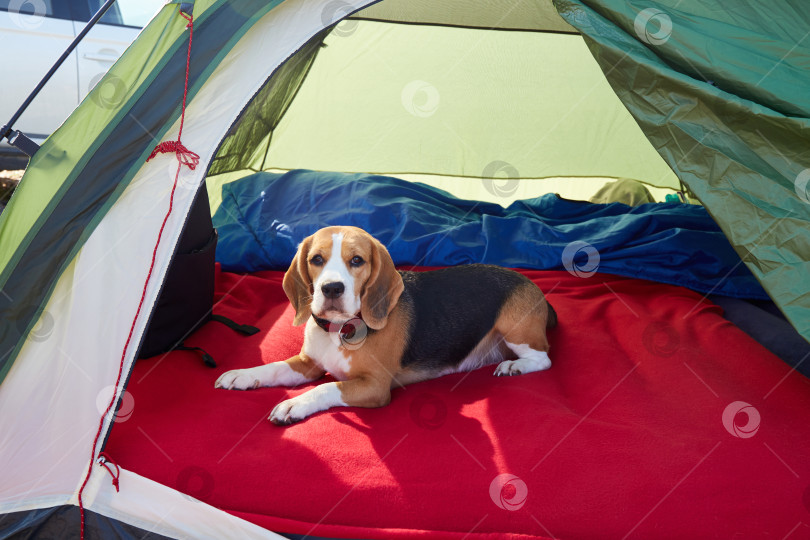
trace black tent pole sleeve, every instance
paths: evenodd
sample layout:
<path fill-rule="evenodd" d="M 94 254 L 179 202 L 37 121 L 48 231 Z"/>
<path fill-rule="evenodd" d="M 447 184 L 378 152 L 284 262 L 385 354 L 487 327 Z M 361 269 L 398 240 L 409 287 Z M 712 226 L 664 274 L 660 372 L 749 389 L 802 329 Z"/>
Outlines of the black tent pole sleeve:
<path fill-rule="evenodd" d="M 8 123 L 1 128 L 0 133 L 0 140 L 7 138 L 12 131 L 14 124 L 24 112 L 49 80 L 70 54 L 84 37 L 96 23 L 113 4 L 117 0 L 106 0 L 106 1 L 77 36 L 74 39 L 65 51 L 31 93 L 22 105 L 16 112 Z"/>

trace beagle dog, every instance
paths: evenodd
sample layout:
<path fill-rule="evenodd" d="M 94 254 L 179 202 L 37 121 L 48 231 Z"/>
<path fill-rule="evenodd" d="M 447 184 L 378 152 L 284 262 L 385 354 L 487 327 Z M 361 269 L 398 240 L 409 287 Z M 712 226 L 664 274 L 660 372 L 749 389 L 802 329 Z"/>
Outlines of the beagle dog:
<path fill-rule="evenodd" d="M 328 371 L 337 381 L 322 384 L 277 405 L 268 419 L 277 425 L 288 425 L 335 406 L 379 407 L 390 403 L 392 387 L 474 369 L 498 362 L 494 375 L 520 375 L 550 368 L 546 329 L 556 326 L 557 316 L 539 288 L 522 274 L 496 266 L 475 264 L 423 272 L 397 271 L 385 247 L 362 229 L 342 226 L 325 228 L 304 239 L 283 279 L 283 288 L 295 310 L 294 326 L 306 323 L 302 352 L 286 361 L 224 372 L 215 383 L 216 388 L 245 390 L 273 386 L 294 386 L 319 379 Z"/>

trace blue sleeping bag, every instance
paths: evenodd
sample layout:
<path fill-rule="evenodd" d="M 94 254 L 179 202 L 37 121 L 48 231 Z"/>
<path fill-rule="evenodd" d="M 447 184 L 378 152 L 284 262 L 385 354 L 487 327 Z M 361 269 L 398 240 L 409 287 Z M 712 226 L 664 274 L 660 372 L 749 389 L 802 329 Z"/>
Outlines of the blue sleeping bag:
<path fill-rule="evenodd" d="M 481 262 L 516 268 L 562 270 L 585 276 L 596 271 L 684 286 L 698 291 L 742 298 L 769 298 L 703 207 L 676 203 L 653 203 L 632 207 L 620 203 L 596 204 L 562 199 L 553 194 L 515 202 L 507 208 L 491 203 L 459 199 L 442 190 L 421 184 L 384 176 L 295 170 L 284 174 L 258 173 L 222 186 L 222 203 L 212 219 L 219 232 L 216 258 L 227 271 L 248 272 L 271 269 L 287 269 L 301 240 L 326 225 L 351 225 L 363 228 L 385 244 L 397 266 L 445 266 Z"/>

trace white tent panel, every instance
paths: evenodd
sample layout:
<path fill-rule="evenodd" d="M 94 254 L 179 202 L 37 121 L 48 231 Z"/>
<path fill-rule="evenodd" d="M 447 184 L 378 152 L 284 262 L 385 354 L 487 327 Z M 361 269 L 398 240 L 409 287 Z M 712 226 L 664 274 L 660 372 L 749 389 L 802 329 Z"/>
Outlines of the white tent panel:
<path fill-rule="evenodd" d="M 168 168 L 165 163 L 146 166 L 95 230 L 67 272 L 61 276 L 36 329 L 29 337 L 0 389 L 0 410 L 16 412 L 0 416 L 0 435 L 4 466 L 0 474 L 0 503 L 26 502 L 28 498 L 75 493 L 91 457 L 91 445 L 97 430 L 100 416 L 109 402 L 100 395 L 116 381 L 121 356 L 141 295 L 159 228 L 167 207 L 170 184 Z M 130 364 L 173 248 L 171 240 L 161 244 L 142 314 L 136 327 L 126 361 Z M 183 208 L 190 206 L 194 191 L 180 189 L 176 201 L 178 211 L 170 218 L 164 234 L 170 239 L 178 234 L 184 220 Z M 20 486 L 31 486 L 24 497 L 20 497 Z"/>
<path fill-rule="evenodd" d="M 94 497 L 88 497 L 88 509 L 117 520 L 133 525 L 150 532 L 176 538 L 236 538 L 248 540 L 271 539 L 284 540 L 281 536 L 153 481 L 122 468 L 119 481 L 120 491 L 116 492 L 107 473 L 101 470 L 93 476 L 92 485 L 88 485 L 88 492 L 93 493 Z"/>

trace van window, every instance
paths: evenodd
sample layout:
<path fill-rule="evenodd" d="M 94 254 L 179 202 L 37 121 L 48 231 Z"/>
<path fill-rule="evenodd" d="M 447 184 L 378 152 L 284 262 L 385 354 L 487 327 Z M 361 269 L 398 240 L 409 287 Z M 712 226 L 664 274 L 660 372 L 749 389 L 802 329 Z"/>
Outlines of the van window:
<path fill-rule="evenodd" d="M 19 17 L 23 20 L 30 20 L 37 17 L 55 17 L 53 6 L 53 0 L 0 0 L 0 11 L 6 11 Z"/>
<path fill-rule="evenodd" d="M 118 0 L 111 6 L 99 22 L 103 24 L 121 26 L 136 27 L 140 28 L 146 25 L 152 17 L 160 8 L 165 3 L 164 0 Z M 104 0 L 79 0 L 85 4 L 91 16 L 104 4 Z"/>

